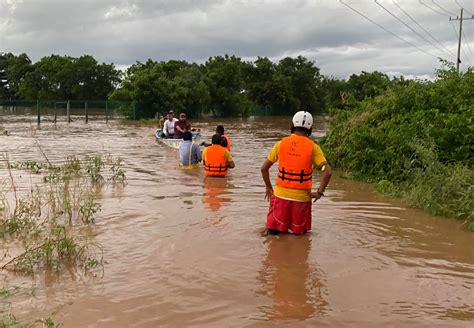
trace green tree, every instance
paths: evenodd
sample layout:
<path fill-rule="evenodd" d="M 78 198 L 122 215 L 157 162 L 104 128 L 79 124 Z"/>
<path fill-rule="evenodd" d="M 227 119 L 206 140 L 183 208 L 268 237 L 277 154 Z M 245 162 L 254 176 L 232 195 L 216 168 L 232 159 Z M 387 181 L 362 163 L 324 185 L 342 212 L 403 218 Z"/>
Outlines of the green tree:
<path fill-rule="evenodd" d="M 94 100 L 105 99 L 115 88 L 120 81 L 120 72 L 116 70 L 113 64 L 103 64 L 99 65 L 95 59 L 91 56 L 86 55 L 79 58 L 75 58 L 68 56 L 51 55 L 43 58 L 34 64 L 31 70 L 26 74 L 24 79 L 20 82 L 19 89 L 19 95 L 26 99 L 55 100 L 53 99 L 82 100 Z"/>
<path fill-rule="evenodd" d="M 244 76 L 245 67 L 249 64 L 244 63 L 239 57 L 225 55 L 209 58 L 205 65 L 206 83 L 208 87 L 210 96 L 210 109 L 214 116 L 224 117 L 246 115 L 249 109 L 249 102 L 246 94 Z"/>
<path fill-rule="evenodd" d="M 209 91 L 207 86 L 204 82 L 204 77 L 203 68 L 196 64 L 190 64 L 184 61 L 171 61 L 158 63 L 148 59 L 146 64 L 138 63 L 131 66 L 128 70 L 121 88 L 115 90 L 111 97 L 112 100 L 132 101 L 136 109 L 135 113 L 138 118 L 150 118 L 155 116 L 158 112 L 165 113 L 171 110 L 178 112 L 181 111 L 186 111 L 190 117 L 198 117 L 207 109 L 210 99 Z M 130 111 L 126 114 L 131 115 Z"/>
<path fill-rule="evenodd" d="M 32 66 L 31 61 L 27 55 L 23 53 L 17 56 L 11 53 L 0 53 L 0 99 L 18 99 L 19 93 L 19 86 L 25 77 L 26 74 L 32 70 Z"/>
<path fill-rule="evenodd" d="M 347 85 L 348 91 L 358 100 L 362 100 L 365 98 L 372 98 L 383 93 L 386 89 L 387 90 L 391 83 L 389 78 L 386 74 L 375 71 L 370 73 L 363 71 L 359 75 L 353 74 L 348 78 Z"/>

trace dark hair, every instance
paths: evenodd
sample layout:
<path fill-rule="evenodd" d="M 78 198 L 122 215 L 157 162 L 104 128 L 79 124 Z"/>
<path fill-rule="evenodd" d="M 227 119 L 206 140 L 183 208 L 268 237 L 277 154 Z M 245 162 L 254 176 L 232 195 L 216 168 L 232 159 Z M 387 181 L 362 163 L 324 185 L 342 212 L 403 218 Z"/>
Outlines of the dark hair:
<path fill-rule="evenodd" d="M 185 131 L 183 135 L 183 140 L 192 140 L 192 133 L 189 131 Z"/>
<path fill-rule="evenodd" d="M 290 129 L 291 133 L 294 133 L 295 131 L 299 131 L 306 134 L 308 136 L 310 136 L 312 133 L 312 129 L 308 129 L 303 127 L 294 127 L 293 122 Z"/>
<path fill-rule="evenodd" d="M 224 127 L 222 125 L 218 125 L 216 128 L 216 133 L 220 135 L 223 135 L 224 133 Z"/>
<path fill-rule="evenodd" d="M 218 134 L 214 134 L 212 137 L 212 144 L 214 144 L 221 145 L 222 139 L 220 135 Z"/>

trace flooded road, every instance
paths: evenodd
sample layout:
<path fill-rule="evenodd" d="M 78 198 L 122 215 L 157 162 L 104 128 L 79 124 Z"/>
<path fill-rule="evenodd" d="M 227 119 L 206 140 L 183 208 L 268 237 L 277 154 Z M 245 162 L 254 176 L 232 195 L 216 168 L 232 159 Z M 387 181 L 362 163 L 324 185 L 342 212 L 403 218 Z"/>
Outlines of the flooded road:
<path fill-rule="evenodd" d="M 1 280 L 11 285 L 34 286 L 33 295 L 19 296 L 13 300 L 12 311 L 20 320 L 33 320 L 51 316 L 65 327 L 348 327 L 474 327 L 474 234 L 463 230 L 457 221 L 429 216 L 421 211 L 407 208 L 397 201 L 376 194 L 370 186 L 333 176 L 324 198 L 313 205 L 313 232 L 303 236 L 262 237 L 268 205 L 264 200 L 265 189 L 260 174 L 260 167 L 274 143 L 288 133 L 290 118 L 256 118 L 192 122 L 194 127 L 200 127 L 208 142 L 217 124 L 223 124 L 232 141 L 232 153 L 236 166 L 226 179 L 206 179 L 202 170 L 186 171 L 177 169 L 177 151 L 155 141 L 153 127 L 97 122 L 52 125 L 44 122 L 40 130 L 27 124 L 3 123 L 9 134 L 0 136 L 1 152 L 8 152 L 10 161 L 43 160 L 37 142 L 51 161 L 60 162 L 68 155 L 107 154 L 124 159 L 128 184 L 123 188 L 106 187 L 101 194 L 102 209 L 90 230 L 94 240 L 103 246 L 105 263 L 103 276 L 91 277 L 72 272 L 24 276 L 0 271 Z M 321 135 L 323 127 L 320 123 L 315 135 Z M 2 168 L 1 178 L 9 174 Z M 30 181 L 26 172 L 23 179 Z"/>

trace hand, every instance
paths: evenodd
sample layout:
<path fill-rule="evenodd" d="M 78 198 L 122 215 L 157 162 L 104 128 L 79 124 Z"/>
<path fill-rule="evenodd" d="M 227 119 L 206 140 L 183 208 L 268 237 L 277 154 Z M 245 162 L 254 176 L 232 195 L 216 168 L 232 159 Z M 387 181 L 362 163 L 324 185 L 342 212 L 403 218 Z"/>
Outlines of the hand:
<path fill-rule="evenodd" d="M 265 201 L 266 199 L 268 202 L 273 194 L 273 188 L 271 187 L 266 187 Z"/>
<path fill-rule="evenodd" d="M 322 197 L 321 194 L 320 195 L 317 191 L 315 192 L 311 192 L 311 198 L 315 199 L 313 200 L 313 204 L 315 202 Z"/>

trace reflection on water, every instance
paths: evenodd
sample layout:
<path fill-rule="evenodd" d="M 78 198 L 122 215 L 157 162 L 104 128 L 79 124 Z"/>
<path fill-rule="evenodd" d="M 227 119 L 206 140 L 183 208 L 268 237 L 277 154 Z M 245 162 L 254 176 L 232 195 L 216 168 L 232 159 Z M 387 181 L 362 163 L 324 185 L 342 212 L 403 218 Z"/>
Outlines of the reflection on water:
<path fill-rule="evenodd" d="M 288 134 L 290 117 L 192 121 L 194 127 L 200 128 L 206 141 L 211 137 L 217 124 L 223 124 L 233 143 L 232 153 L 236 166 L 226 179 L 205 178 L 203 170 L 179 170 L 177 151 L 156 141 L 153 127 L 148 126 L 75 122 L 71 123 L 43 124 L 39 130 L 34 125 L 1 121 L 10 135 L 0 135 L 0 151 L 8 153 L 10 161 L 44 160 L 38 144 L 51 162 L 57 163 L 72 155 L 107 154 L 123 158 L 128 184 L 123 188 L 108 186 L 101 191 L 101 212 L 86 233 L 104 248 L 105 271 L 93 278 L 71 271 L 39 274 L 32 278 L 0 272 L 10 286 L 35 283 L 34 297 L 26 296 L 14 300 L 13 311 L 21 321 L 52 316 L 65 327 L 281 327 L 469 327 L 474 317 L 474 234 L 465 231 L 457 221 L 434 217 L 406 207 L 395 200 L 378 195 L 367 185 L 334 176 L 324 198 L 313 205 L 313 231 L 301 237 L 282 235 L 277 238 L 265 238 L 260 234 L 265 224 L 268 204 L 264 199 L 265 190 L 260 173 L 260 167 L 275 141 Z M 40 183 L 38 176 L 28 172 L 14 170 L 19 192 L 29 192 L 31 182 Z M 4 165 L 0 165 L 0 182 L 9 175 Z M 317 118 L 315 129 L 317 136 L 322 134 L 323 126 Z M 271 169 L 272 178 L 276 175 L 276 166 Z"/>
<path fill-rule="evenodd" d="M 265 243 L 268 247 L 266 255 L 263 262 L 263 267 L 260 273 L 260 278 L 262 285 L 262 294 L 267 294 L 271 296 L 272 300 L 272 304 L 270 308 L 263 308 L 264 316 L 271 320 L 284 320 L 293 319 L 302 320 L 313 317 L 320 317 L 325 313 L 327 304 L 322 293 L 323 286 L 320 271 L 316 268 L 311 268 L 308 262 L 309 254 L 311 250 L 311 240 L 309 235 L 297 236 L 292 236 L 284 234 L 277 237 L 269 237 Z"/>
<path fill-rule="evenodd" d="M 203 197 L 203 201 L 207 208 L 214 212 L 220 210 L 224 203 L 228 202 L 232 199 L 225 197 L 225 193 L 227 188 L 232 188 L 226 178 L 206 177 L 203 180 L 203 186 L 204 190 Z"/>

